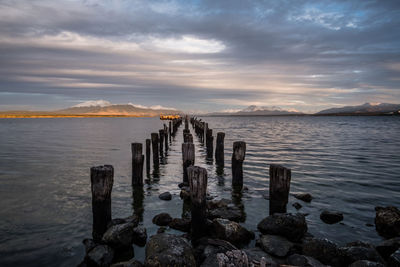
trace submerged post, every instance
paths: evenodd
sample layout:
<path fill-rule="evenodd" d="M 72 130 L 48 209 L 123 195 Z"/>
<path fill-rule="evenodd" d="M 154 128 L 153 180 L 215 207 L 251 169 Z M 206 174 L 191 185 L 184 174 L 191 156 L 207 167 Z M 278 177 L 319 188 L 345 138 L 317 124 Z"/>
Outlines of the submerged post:
<path fill-rule="evenodd" d="M 151 140 L 150 139 L 146 139 L 146 173 L 149 174 L 150 172 L 150 155 L 151 151 L 150 148 L 151 144 Z"/>
<path fill-rule="evenodd" d="M 246 143 L 242 141 L 238 141 L 233 143 L 232 164 L 232 185 L 234 186 L 238 186 L 242 187 L 243 185 L 243 162 L 245 158 L 246 147 Z"/>
<path fill-rule="evenodd" d="M 187 184 L 188 182 L 188 175 L 187 168 L 195 164 L 195 153 L 194 144 L 192 143 L 182 143 L 182 150 L 183 168 L 183 182 Z"/>
<path fill-rule="evenodd" d="M 164 135 L 164 131 L 165 130 L 161 129 L 159 131 L 159 143 L 160 149 L 159 147 L 160 156 L 163 157 L 163 149 Z"/>
<path fill-rule="evenodd" d="M 206 210 L 206 202 L 207 180 L 207 173 L 206 169 L 196 166 L 192 166 L 188 168 L 189 183 L 191 198 L 192 205 L 191 214 L 191 227 L 192 243 L 195 243 L 199 239 L 207 235 Z"/>
<path fill-rule="evenodd" d="M 159 166 L 159 137 L 158 133 L 151 133 L 152 148 L 153 152 L 153 163 L 155 166 Z"/>
<path fill-rule="evenodd" d="M 142 155 L 142 143 L 133 143 L 131 144 L 132 158 L 132 185 L 143 185 L 143 171 L 144 155 Z"/>
<path fill-rule="evenodd" d="M 225 133 L 221 132 L 218 132 L 217 135 L 216 144 L 215 157 L 217 165 L 218 165 L 221 167 L 225 166 L 224 165 L 224 141 Z"/>
<path fill-rule="evenodd" d="M 291 170 L 280 165 L 272 164 L 271 163 L 269 171 L 270 178 L 269 189 L 269 197 L 270 195 L 269 204 L 269 211 L 270 215 L 277 213 L 285 213 L 289 194 L 291 178 Z"/>
<path fill-rule="evenodd" d="M 109 165 L 100 166 L 90 168 L 91 183 L 92 201 L 93 223 L 93 228 L 92 235 L 95 242 L 101 241 L 103 235 L 107 229 L 107 225 L 111 220 L 111 195 L 113 183 L 113 179 L 114 171 L 113 166 Z"/>

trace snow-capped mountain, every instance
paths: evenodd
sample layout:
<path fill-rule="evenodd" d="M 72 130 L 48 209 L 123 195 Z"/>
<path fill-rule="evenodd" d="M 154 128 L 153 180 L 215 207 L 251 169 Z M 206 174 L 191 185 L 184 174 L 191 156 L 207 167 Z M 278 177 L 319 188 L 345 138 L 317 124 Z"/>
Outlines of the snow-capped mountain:
<path fill-rule="evenodd" d="M 245 116 L 251 116 L 256 115 L 254 116 L 280 115 L 296 115 L 303 114 L 295 110 L 285 110 L 279 107 L 275 106 L 268 107 L 266 106 L 260 106 L 252 105 L 240 110 L 233 110 L 230 112 L 225 111 L 212 113 L 207 115 L 224 115 Z"/>

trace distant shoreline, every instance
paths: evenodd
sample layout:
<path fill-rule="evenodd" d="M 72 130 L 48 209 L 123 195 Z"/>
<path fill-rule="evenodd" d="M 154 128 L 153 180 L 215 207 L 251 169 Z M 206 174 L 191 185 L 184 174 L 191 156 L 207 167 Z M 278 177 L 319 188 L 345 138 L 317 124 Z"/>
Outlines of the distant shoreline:
<path fill-rule="evenodd" d="M 7 115 L 3 114 L 0 114 L 0 119 L 3 118 L 52 118 L 97 118 L 106 117 L 110 118 L 115 117 L 119 117 L 119 118 L 123 117 L 130 118 L 128 117 L 140 118 L 144 118 L 157 117 L 155 116 L 149 116 L 129 115 L 84 115 L 86 114 L 78 115 L 15 115 L 11 114 Z"/>

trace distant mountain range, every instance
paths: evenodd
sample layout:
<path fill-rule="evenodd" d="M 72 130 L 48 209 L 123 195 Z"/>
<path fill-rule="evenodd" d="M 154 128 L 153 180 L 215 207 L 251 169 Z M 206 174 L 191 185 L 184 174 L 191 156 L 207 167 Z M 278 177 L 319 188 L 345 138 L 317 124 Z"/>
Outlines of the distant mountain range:
<path fill-rule="evenodd" d="M 380 103 L 376 104 L 370 103 L 364 103 L 366 104 L 355 106 L 348 106 L 337 108 L 332 108 L 320 111 L 315 115 L 372 115 L 393 114 L 399 114 L 400 110 L 400 104 L 396 104 Z"/>
<path fill-rule="evenodd" d="M 216 112 L 207 114 L 207 115 L 212 116 L 222 116 L 226 115 L 231 116 L 261 116 L 282 115 L 299 115 L 303 114 L 303 113 L 293 110 L 284 110 L 278 107 L 274 106 L 270 107 L 252 105 L 242 110 L 234 110 L 223 112 Z"/>

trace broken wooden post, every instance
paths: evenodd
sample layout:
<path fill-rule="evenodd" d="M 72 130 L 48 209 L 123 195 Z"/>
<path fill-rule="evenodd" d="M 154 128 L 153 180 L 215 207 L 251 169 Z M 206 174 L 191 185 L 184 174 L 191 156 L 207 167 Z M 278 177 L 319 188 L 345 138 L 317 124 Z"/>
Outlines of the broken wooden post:
<path fill-rule="evenodd" d="M 150 148 L 151 144 L 151 140 L 150 139 L 146 139 L 146 173 L 149 174 L 150 172 L 150 155 L 151 151 Z"/>
<path fill-rule="evenodd" d="M 207 129 L 206 136 L 206 143 L 207 157 L 208 159 L 212 159 L 213 157 L 213 142 L 212 129 Z"/>
<path fill-rule="evenodd" d="M 221 132 L 218 132 L 217 134 L 216 145 L 215 156 L 216 162 L 218 166 L 223 167 L 224 165 L 224 141 L 225 133 Z"/>
<path fill-rule="evenodd" d="M 142 143 L 132 143 L 131 145 L 132 159 L 132 185 L 143 185 L 143 171 L 144 155 L 142 155 Z"/>
<path fill-rule="evenodd" d="M 272 164 L 271 163 L 269 171 L 270 180 L 269 187 L 269 211 L 270 215 L 277 213 L 286 213 L 286 206 L 287 206 L 290 187 L 291 177 L 291 170 L 280 165 Z"/>
<path fill-rule="evenodd" d="M 183 182 L 187 184 L 188 182 L 188 177 L 187 168 L 195 164 L 195 153 L 194 144 L 192 143 L 182 143 L 182 150 L 183 168 Z"/>
<path fill-rule="evenodd" d="M 153 152 L 153 163 L 155 166 L 159 166 L 159 137 L 158 133 L 151 133 L 152 148 Z"/>
<path fill-rule="evenodd" d="M 191 229 L 192 243 L 195 243 L 199 239 L 207 235 L 207 230 L 206 203 L 207 181 L 207 173 L 206 169 L 196 166 L 192 166 L 187 169 L 189 178 L 189 182 L 191 198 L 192 205 L 191 216 Z"/>
<path fill-rule="evenodd" d="M 243 185 L 243 162 L 245 158 L 246 147 L 246 143 L 242 141 L 238 141 L 233 143 L 232 164 L 232 185 L 234 186 L 238 186 L 242 187 Z"/>
<path fill-rule="evenodd" d="M 111 194 L 113 185 L 113 181 L 114 171 L 113 166 L 109 165 L 102 166 L 93 167 L 90 169 L 91 183 L 92 201 L 93 223 L 93 228 L 92 235 L 95 242 L 101 241 L 103 235 L 107 229 L 107 225 L 111 220 Z"/>
<path fill-rule="evenodd" d="M 163 151 L 164 135 L 164 131 L 165 130 L 161 129 L 159 131 L 159 143 L 160 149 L 159 147 L 160 156 L 163 157 Z"/>
<path fill-rule="evenodd" d="M 192 134 L 188 133 L 185 133 L 184 136 L 184 143 L 193 143 L 193 138 Z"/>

